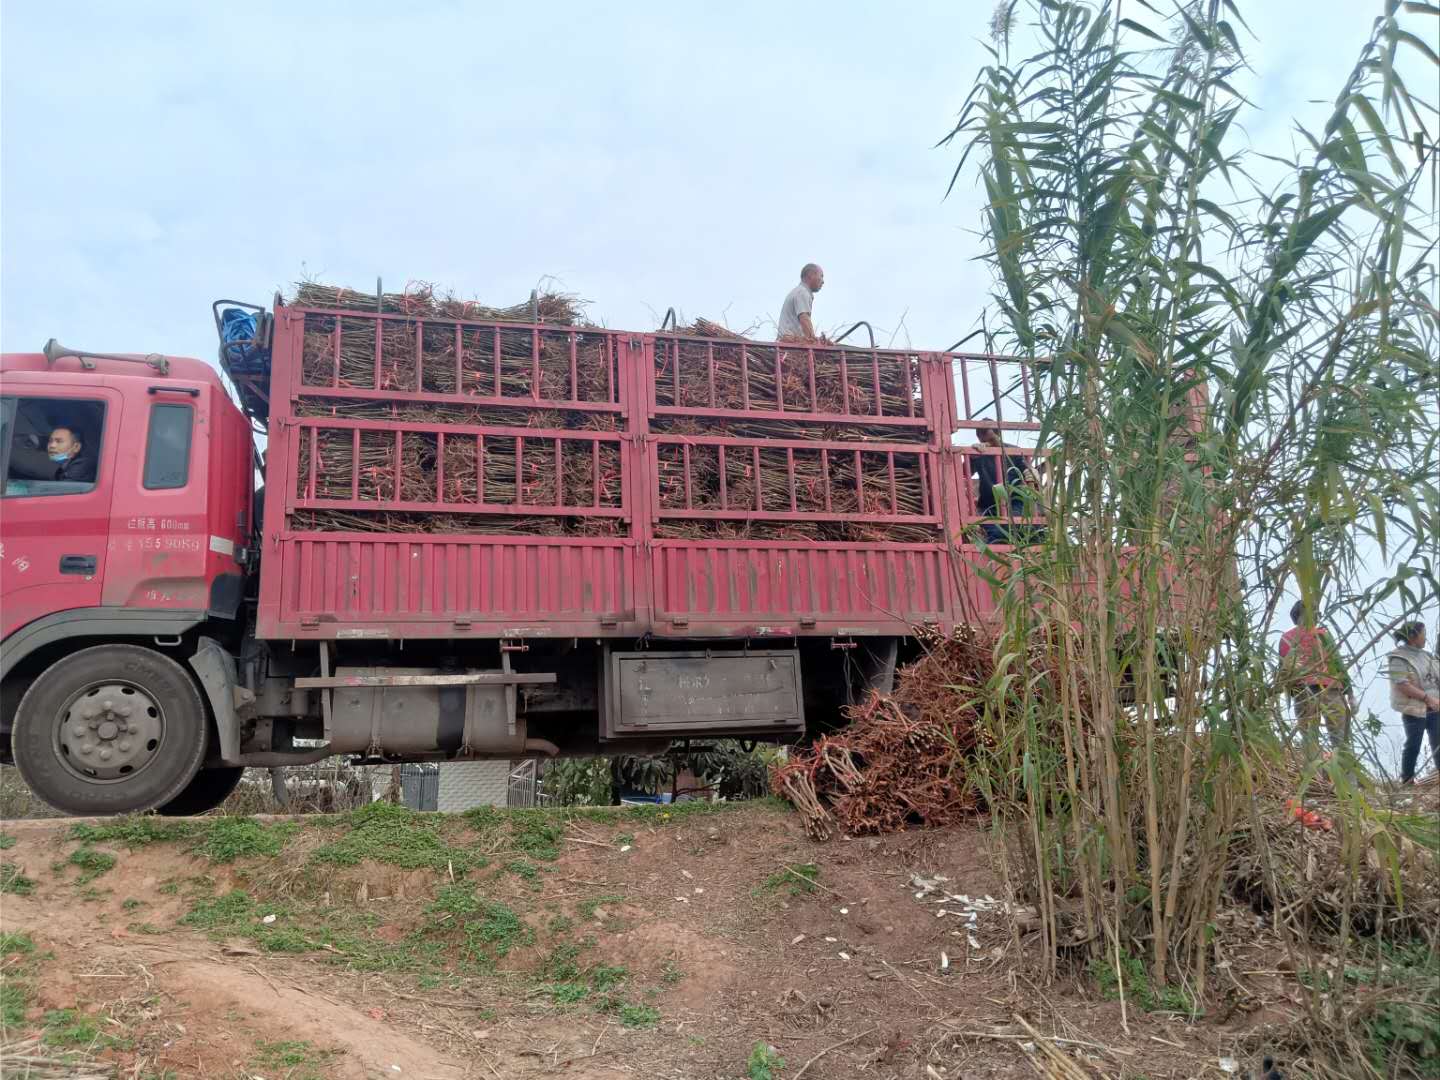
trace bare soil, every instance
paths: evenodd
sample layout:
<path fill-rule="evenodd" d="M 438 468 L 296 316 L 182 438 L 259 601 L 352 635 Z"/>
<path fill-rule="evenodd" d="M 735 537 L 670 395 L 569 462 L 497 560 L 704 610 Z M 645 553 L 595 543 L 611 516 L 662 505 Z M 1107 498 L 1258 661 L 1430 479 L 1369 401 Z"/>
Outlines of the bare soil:
<path fill-rule="evenodd" d="M 72 1009 L 93 1020 L 97 1035 L 75 1050 L 112 1064 L 122 1077 L 405 1078 L 785 1078 L 991 1078 L 1054 1074 L 1046 1050 L 1062 1052 L 1088 1077 L 1223 1077 L 1217 1061 L 1231 1054 L 1257 1017 L 1242 1007 L 1199 1021 L 1105 1001 L 1087 978 L 1043 986 L 1032 981 L 1024 916 L 1006 913 L 982 823 L 817 845 L 806 838 L 796 815 L 768 803 L 716 811 L 531 817 L 558 825 L 558 854 L 516 840 L 503 813 L 478 824 L 452 817 L 440 824 L 449 851 L 484 854 L 487 865 L 408 868 L 369 858 L 350 866 L 323 862 L 315 854 L 345 836 L 351 824 L 299 823 L 282 828 L 279 854 L 247 854 L 227 863 L 202 853 L 195 837 L 137 846 L 97 840 L 83 847 L 116 856 L 114 865 L 82 883 L 70 821 L 10 822 L 4 860 L 33 882 L 29 892 L 0 895 L 0 930 L 28 935 L 35 948 L 5 957 L 5 976 L 25 993 L 24 1019 L 6 1039 L 56 1031 L 56 1010 Z M 492 960 L 478 963 L 465 944 L 480 915 L 438 910 L 442 899 L 468 893 L 520 920 L 475 932 Z M 256 908 L 219 927 L 180 921 L 237 888 L 281 912 L 268 924 Z M 1284 994 L 1269 993 L 1266 1020 L 1288 1019 Z M 301 943 L 266 936 L 291 927 Z"/>

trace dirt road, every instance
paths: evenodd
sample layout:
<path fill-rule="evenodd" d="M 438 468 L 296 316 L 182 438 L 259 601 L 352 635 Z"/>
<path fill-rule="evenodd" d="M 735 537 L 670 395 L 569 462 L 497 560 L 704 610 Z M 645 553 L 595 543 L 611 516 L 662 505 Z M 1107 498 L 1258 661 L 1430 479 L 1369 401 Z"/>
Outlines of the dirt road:
<path fill-rule="evenodd" d="M 1129 1007 L 1123 1031 L 1119 1004 L 1068 986 L 1036 987 L 979 825 L 818 845 L 806 840 L 794 814 L 767 802 L 743 806 L 572 812 L 482 810 L 465 816 L 417 815 L 381 804 L 348 816 L 291 822 L 248 819 L 9 822 L 5 827 L 3 910 L 6 1042 L 39 1036 L 44 1051 L 112 1064 L 123 1077 L 404 1078 L 754 1078 L 979 1078 L 1036 1075 L 1050 1049 L 1066 1055 L 1089 1076 L 1221 1076 L 1214 1066 L 1234 1031 Z M 1039 1047 L 1016 1016 L 1058 1041 Z"/>

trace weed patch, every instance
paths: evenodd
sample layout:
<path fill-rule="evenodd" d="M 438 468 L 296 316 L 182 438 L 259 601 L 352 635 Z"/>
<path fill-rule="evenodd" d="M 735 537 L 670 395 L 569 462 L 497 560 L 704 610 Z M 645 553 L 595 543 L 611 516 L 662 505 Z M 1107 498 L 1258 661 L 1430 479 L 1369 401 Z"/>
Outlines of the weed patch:
<path fill-rule="evenodd" d="M 552 1002 L 562 1005 L 578 1003 L 589 996 L 590 990 L 584 983 L 571 983 L 553 984 L 549 989 Z"/>
<path fill-rule="evenodd" d="M 0 979 L 0 1031 L 22 1025 L 29 1007 L 32 994 L 31 979 L 35 972 L 35 945 L 30 936 L 23 932 L 14 931 L 0 933 L 0 956 L 5 959 L 4 974 Z"/>
<path fill-rule="evenodd" d="M 747 1080 L 779 1080 L 778 1071 L 785 1067 L 785 1059 L 779 1055 L 777 1051 L 762 1041 L 756 1041 L 753 1046 L 747 1062 Z"/>
<path fill-rule="evenodd" d="M 350 830 L 338 839 L 317 849 L 311 858 L 316 862 L 347 866 L 357 865 L 366 859 L 407 869 L 453 870 L 458 875 L 486 864 L 487 860 L 472 851 L 449 845 L 441 834 L 442 818 L 421 815 L 401 805 L 377 802 L 352 812 L 347 817 Z"/>
<path fill-rule="evenodd" d="M 76 884 L 81 885 L 87 884 L 112 869 L 118 859 L 112 854 L 96 850 L 86 845 L 75 850 L 66 861 L 66 865 L 76 866 L 82 871 L 76 880 Z"/>
<path fill-rule="evenodd" d="M 476 963 L 485 968 L 492 967 L 495 961 L 504 957 L 517 946 L 530 943 L 534 936 L 513 910 L 501 902 L 481 899 L 478 917 L 465 924 L 465 936 L 467 952 Z"/>
<path fill-rule="evenodd" d="M 245 935 L 265 950 L 275 952 L 303 952 L 316 948 L 318 943 L 290 921 L 291 912 L 283 906 L 257 902 L 243 890 L 234 890 L 218 897 L 201 901 L 180 920 L 181 924 L 203 930 L 216 937 Z M 275 921 L 267 924 L 263 919 L 275 915 Z"/>
<path fill-rule="evenodd" d="M 1109 1000 L 1119 999 L 1121 992 L 1121 976 L 1123 976 L 1123 991 L 1126 998 L 1148 1012 L 1156 1011 L 1177 1013 L 1197 1017 L 1199 1012 L 1189 995 L 1177 987 L 1152 987 L 1144 962 L 1134 955 L 1123 955 L 1121 959 L 1121 970 L 1118 976 L 1114 966 L 1106 960 L 1095 958 L 1090 963 L 1090 971 L 1104 996 Z"/>
<path fill-rule="evenodd" d="M 193 836 L 199 827 L 194 822 L 169 820 L 152 816 L 134 816 L 117 819 L 97 825 L 78 823 L 70 829 L 69 838 L 86 844 L 103 843 L 114 843 L 133 848 L 161 842 L 171 842 Z"/>
<path fill-rule="evenodd" d="M 660 1012 L 652 1006 L 637 1004 L 624 1004 L 619 1011 L 619 1016 L 623 1026 L 631 1028 L 645 1028 L 654 1027 L 660 1019 Z"/>
<path fill-rule="evenodd" d="M 254 857 L 258 858 L 279 856 L 288 838 L 299 828 L 295 823 L 282 823 L 268 827 L 249 817 L 220 817 L 209 822 L 202 839 L 195 849 L 197 853 L 217 863 L 230 863 L 239 858 Z"/>
<path fill-rule="evenodd" d="M 542 810 L 510 810 L 511 840 L 515 849 L 541 861 L 554 861 L 559 857 L 564 825 L 563 819 L 557 821 L 554 816 Z"/>
<path fill-rule="evenodd" d="M 17 838 L 11 834 L 0 832 L 0 850 L 7 850 L 12 847 L 17 843 Z"/>
<path fill-rule="evenodd" d="M 432 935 L 458 929 L 464 941 L 464 954 L 476 965 L 487 970 L 516 947 L 533 941 L 533 934 L 515 911 L 503 903 L 478 896 L 472 883 L 456 883 L 442 887 L 425 910 L 429 918 L 423 933 Z M 441 943 L 435 942 L 431 947 L 439 949 Z"/>
<path fill-rule="evenodd" d="M 505 864 L 503 870 L 514 874 L 523 880 L 532 891 L 539 891 L 544 888 L 540 880 L 540 867 L 524 859 L 514 859 Z"/>
<path fill-rule="evenodd" d="M 25 875 L 17 865 L 9 863 L 0 863 L 0 893 L 8 893 L 16 895 L 29 895 L 34 891 L 35 881 Z"/>
<path fill-rule="evenodd" d="M 0 1031 L 23 1024 L 28 1009 L 30 992 L 27 984 L 12 976 L 0 981 Z"/>
<path fill-rule="evenodd" d="M 597 919 L 597 910 L 602 906 L 624 902 L 624 896 L 610 894 L 597 897 L 589 898 L 577 905 L 577 912 L 582 920 L 591 921 Z"/>
<path fill-rule="evenodd" d="M 88 1048 L 101 1044 L 110 1045 L 113 1041 L 102 1037 L 98 1024 L 94 1018 L 76 1009 L 49 1010 L 45 1015 L 43 1040 L 47 1045 L 66 1048 Z"/>
<path fill-rule="evenodd" d="M 766 879 L 759 888 L 761 892 L 774 893 L 783 889 L 791 896 L 796 897 L 816 892 L 820 869 L 816 863 L 804 863 L 792 868 L 783 868 Z"/>
<path fill-rule="evenodd" d="M 319 1049 L 307 1041 L 258 1042 L 252 1067 L 280 1072 L 288 1080 L 324 1080 L 323 1070 L 338 1055 L 336 1051 Z"/>

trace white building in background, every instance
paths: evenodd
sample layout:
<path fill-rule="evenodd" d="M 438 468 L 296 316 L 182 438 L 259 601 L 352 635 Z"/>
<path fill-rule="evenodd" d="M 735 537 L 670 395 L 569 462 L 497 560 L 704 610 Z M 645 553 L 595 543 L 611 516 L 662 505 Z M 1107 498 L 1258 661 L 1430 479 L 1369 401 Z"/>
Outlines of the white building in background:
<path fill-rule="evenodd" d="M 505 760 L 442 763 L 438 766 L 439 780 L 435 809 L 446 812 L 457 812 L 483 805 L 503 807 L 507 805 L 507 790 L 512 763 Z"/>

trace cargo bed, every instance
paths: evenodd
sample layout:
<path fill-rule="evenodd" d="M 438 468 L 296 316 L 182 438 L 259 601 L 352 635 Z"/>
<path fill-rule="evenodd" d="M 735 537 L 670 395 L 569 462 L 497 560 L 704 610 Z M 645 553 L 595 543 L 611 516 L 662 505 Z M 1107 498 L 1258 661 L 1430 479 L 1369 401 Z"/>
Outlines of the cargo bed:
<path fill-rule="evenodd" d="M 587 327 L 488 322 L 282 306 L 276 309 L 268 396 L 269 433 L 258 636 L 271 639 L 542 638 L 546 637 L 707 639 L 908 634 L 918 624 L 947 628 L 974 615 L 986 592 L 975 587 L 970 551 L 957 541 L 975 514 L 966 457 L 951 446 L 956 429 L 975 425 L 957 418 L 955 365 L 950 354 L 628 333 Z M 966 367 L 981 364 L 1001 399 L 992 359 L 966 357 L 957 371 L 965 401 L 971 396 Z M 1033 427 L 1013 408 L 1005 427 Z"/>

